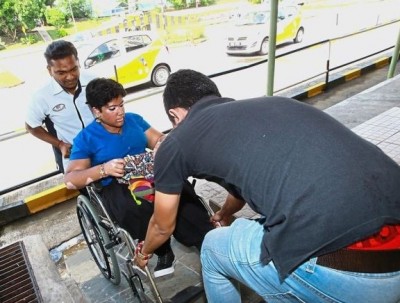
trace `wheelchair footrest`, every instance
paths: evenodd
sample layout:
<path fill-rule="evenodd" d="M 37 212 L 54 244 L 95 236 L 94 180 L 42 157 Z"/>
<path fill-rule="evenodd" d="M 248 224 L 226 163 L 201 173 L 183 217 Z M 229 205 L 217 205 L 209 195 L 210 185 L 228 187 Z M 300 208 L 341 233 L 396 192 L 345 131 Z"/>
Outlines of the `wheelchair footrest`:
<path fill-rule="evenodd" d="M 204 290 L 203 287 L 199 286 L 190 286 L 175 294 L 174 296 L 165 302 L 174 303 L 190 303 L 199 298 L 204 294 Z"/>

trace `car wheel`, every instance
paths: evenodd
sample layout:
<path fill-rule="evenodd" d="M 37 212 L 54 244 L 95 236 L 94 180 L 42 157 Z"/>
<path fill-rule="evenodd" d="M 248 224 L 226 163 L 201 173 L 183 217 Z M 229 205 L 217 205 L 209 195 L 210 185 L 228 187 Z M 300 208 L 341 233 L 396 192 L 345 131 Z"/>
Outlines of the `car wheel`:
<path fill-rule="evenodd" d="M 152 73 L 151 82 L 152 80 L 153 85 L 158 86 L 162 86 L 166 85 L 167 80 L 170 74 L 170 70 L 168 66 L 164 65 L 160 65 L 156 66 Z"/>
<path fill-rule="evenodd" d="M 264 55 L 268 54 L 269 46 L 269 40 L 267 36 L 262 42 L 261 45 L 259 53 L 260 55 Z"/>
<path fill-rule="evenodd" d="M 301 43 L 303 40 L 304 34 L 304 30 L 301 26 L 297 32 L 295 39 L 294 37 L 294 42 L 297 43 Z"/>

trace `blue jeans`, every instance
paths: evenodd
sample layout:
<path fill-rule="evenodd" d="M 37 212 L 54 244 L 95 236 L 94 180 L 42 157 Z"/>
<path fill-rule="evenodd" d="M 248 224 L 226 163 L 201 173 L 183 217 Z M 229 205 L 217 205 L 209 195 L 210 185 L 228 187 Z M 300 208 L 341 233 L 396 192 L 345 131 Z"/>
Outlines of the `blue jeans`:
<path fill-rule="evenodd" d="M 377 274 L 370 274 L 340 271 L 321 266 L 316 264 L 316 258 L 311 259 L 300 266 L 287 278 L 281 283 L 272 261 L 265 266 L 260 262 L 261 244 L 263 233 L 263 226 L 257 221 L 239 218 L 229 227 L 218 228 L 211 231 L 206 235 L 201 252 L 202 275 L 208 303 L 218 303 L 225 302 L 234 303 L 241 302 L 240 290 L 238 281 L 252 289 L 269 303 L 278 302 L 346 302 L 353 303 L 400 302 L 400 272 Z"/>

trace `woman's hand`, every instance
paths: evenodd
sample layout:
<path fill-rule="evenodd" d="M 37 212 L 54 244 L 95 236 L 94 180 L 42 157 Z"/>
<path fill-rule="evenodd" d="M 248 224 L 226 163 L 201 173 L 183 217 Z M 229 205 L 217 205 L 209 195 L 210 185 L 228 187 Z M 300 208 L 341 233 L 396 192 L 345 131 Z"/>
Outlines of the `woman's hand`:
<path fill-rule="evenodd" d="M 125 174 L 125 163 L 124 159 L 114 159 L 104 163 L 104 172 L 106 176 L 121 177 L 123 177 Z"/>

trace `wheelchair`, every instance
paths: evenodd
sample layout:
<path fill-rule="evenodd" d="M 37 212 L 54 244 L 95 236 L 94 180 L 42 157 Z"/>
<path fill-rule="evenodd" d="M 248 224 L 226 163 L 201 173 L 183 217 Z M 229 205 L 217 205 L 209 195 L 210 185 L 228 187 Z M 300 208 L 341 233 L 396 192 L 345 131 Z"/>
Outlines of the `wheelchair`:
<path fill-rule="evenodd" d="M 97 183 L 92 183 L 86 187 L 88 196 L 82 194 L 77 197 L 77 213 L 78 219 L 83 235 L 93 259 L 104 277 L 112 283 L 116 285 L 120 284 L 122 275 L 126 280 L 134 295 L 140 303 L 148 303 L 152 302 L 163 303 L 186 303 L 193 302 L 203 296 L 204 292 L 203 288 L 198 286 L 190 286 L 179 292 L 171 298 L 167 299 L 163 299 L 151 274 L 147 266 L 144 270 L 141 269 L 134 264 L 134 253 L 138 240 L 132 238 L 128 232 L 113 221 L 105 208 L 100 195 L 101 185 Z M 152 299 L 146 294 L 143 282 L 150 283 L 149 287 L 153 297 Z M 199 197 L 209 214 L 212 215 L 212 210 L 203 198 Z"/>

